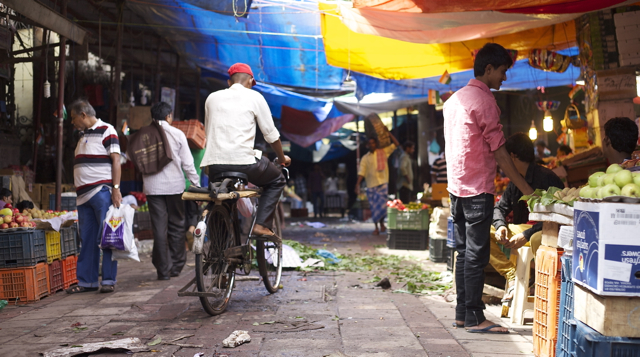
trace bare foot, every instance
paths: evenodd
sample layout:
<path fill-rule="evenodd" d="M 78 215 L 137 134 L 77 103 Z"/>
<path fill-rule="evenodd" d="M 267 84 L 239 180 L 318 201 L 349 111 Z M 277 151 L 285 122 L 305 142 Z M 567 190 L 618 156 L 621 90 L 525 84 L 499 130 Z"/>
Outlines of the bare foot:
<path fill-rule="evenodd" d="M 486 320 L 480 324 L 476 326 L 466 327 L 468 331 L 472 331 L 479 330 L 486 328 L 490 326 L 495 325 L 495 323 L 488 320 Z M 486 331 L 483 332 L 488 333 L 486 332 L 491 333 L 491 332 L 496 333 L 508 333 L 508 329 L 504 327 L 499 326 L 501 327 L 496 326 L 496 327 L 490 329 Z"/>
<path fill-rule="evenodd" d="M 464 325 L 464 321 L 460 320 L 456 320 L 455 323 L 457 326 L 458 327 L 463 327 Z"/>
<path fill-rule="evenodd" d="M 380 231 L 384 233 L 385 232 L 387 228 L 386 227 L 382 222 L 380 225 L 381 226 Z"/>
<path fill-rule="evenodd" d="M 372 235 L 377 235 L 375 236 L 379 235 L 379 231 L 377 228 L 373 231 Z"/>
<path fill-rule="evenodd" d="M 265 235 L 269 236 L 270 235 L 274 235 L 274 232 L 273 232 L 269 229 L 261 225 L 257 224 L 253 227 L 252 235 Z"/>

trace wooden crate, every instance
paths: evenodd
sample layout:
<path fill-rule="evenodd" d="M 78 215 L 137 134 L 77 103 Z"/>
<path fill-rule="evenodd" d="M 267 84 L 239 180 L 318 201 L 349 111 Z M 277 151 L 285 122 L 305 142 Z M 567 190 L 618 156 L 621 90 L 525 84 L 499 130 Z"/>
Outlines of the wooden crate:
<path fill-rule="evenodd" d="M 640 299 L 637 297 L 624 297 L 604 296 L 596 295 L 580 285 L 576 284 L 574 288 L 574 317 L 586 324 L 604 336 L 615 337 L 613 336 L 635 338 L 640 338 Z"/>

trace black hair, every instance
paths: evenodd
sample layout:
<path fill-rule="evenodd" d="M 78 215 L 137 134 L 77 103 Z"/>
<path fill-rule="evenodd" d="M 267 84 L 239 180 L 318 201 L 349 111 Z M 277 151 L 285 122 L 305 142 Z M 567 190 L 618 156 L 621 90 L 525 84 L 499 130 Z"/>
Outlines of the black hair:
<path fill-rule="evenodd" d="M 12 197 L 12 193 L 9 189 L 5 188 L 1 188 L 0 191 L 0 199 L 7 197 Z"/>
<path fill-rule="evenodd" d="M 513 153 L 521 161 L 529 163 L 534 162 L 535 158 L 534 149 L 533 143 L 526 133 L 519 132 L 512 135 L 506 140 L 505 147 L 508 153 Z"/>
<path fill-rule="evenodd" d="M 415 147 L 415 143 L 411 141 L 405 141 L 403 145 L 403 149 L 406 150 L 406 149 L 411 147 Z"/>
<path fill-rule="evenodd" d="M 32 209 L 35 207 L 32 201 L 23 200 L 16 205 L 16 208 L 21 212 L 25 210 L 26 209 Z"/>
<path fill-rule="evenodd" d="M 513 60 L 506 49 L 502 46 L 496 43 L 486 43 L 478 52 L 475 57 L 474 64 L 474 77 L 484 76 L 487 65 L 491 65 L 495 70 L 504 64 L 509 69 L 513 64 Z"/>
<path fill-rule="evenodd" d="M 617 117 L 609 120 L 604 124 L 605 135 L 609 140 L 613 149 L 619 152 L 628 153 L 632 153 L 636 148 L 638 140 L 638 127 L 634 121 L 626 117 Z"/>
<path fill-rule="evenodd" d="M 230 75 L 230 81 L 235 84 L 235 83 L 239 83 L 246 80 L 246 79 L 251 77 L 251 75 L 247 73 L 239 72 L 238 73 L 234 73 L 231 77 Z"/>
<path fill-rule="evenodd" d="M 546 142 L 542 141 L 544 140 L 540 140 L 536 142 L 535 145 L 536 146 L 541 146 L 546 148 L 547 146 Z"/>
<path fill-rule="evenodd" d="M 159 102 L 154 104 L 153 104 L 150 110 L 151 111 L 151 115 L 154 120 L 166 120 L 166 117 L 172 113 L 172 109 L 170 105 L 168 103 L 164 102 Z"/>
<path fill-rule="evenodd" d="M 69 114 L 70 114 L 72 110 L 75 114 L 79 114 L 84 113 L 89 117 L 93 117 L 97 116 L 95 110 L 87 100 L 83 99 L 78 99 L 74 101 L 73 101 L 69 107 Z"/>
<path fill-rule="evenodd" d="M 563 152 L 567 155 L 572 153 L 572 149 L 567 145 L 560 145 L 558 149 L 559 150 Z"/>

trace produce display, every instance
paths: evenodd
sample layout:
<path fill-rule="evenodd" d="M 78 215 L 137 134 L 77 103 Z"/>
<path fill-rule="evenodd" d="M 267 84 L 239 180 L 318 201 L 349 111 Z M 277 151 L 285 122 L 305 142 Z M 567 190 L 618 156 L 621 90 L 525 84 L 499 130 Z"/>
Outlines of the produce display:
<path fill-rule="evenodd" d="M 386 205 L 391 208 L 395 208 L 401 211 L 409 211 L 425 209 L 429 209 L 431 207 L 427 204 L 425 204 L 414 202 L 410 202 L 405 205 L 401 200 L 397 199 L 391 201 L 387 201 Z"/>
<path fill-rule="evenodd" d="M 15 208 L 5 208 L 0 211 L 0 231 L 11 231 L 19 229 L 35 229 L 36 223 L 31 220 L 31 216 L 27 214 L 20 214 L 19 210 Z"/>
<path fill-rule="evenodd" d="M 139 206 L 138 211 L 141 212 L 148 212 L 149 210 L 148 205 L 149 204 L 145 202 L 143 205 Z"/>
<path fill-rule="evenodd" d="M 35 208 L 33 209 L 24 209 L 23 214 L 27 215 L 33 219 L 49 219 L 69 213 L 66 211 L 40 210 Z"/>
<path fill-rule="evenodd" d="M 607 168 L 606 172 L 597 172 L 591 175 L 588 180 L 588 184 L 580 189 L 580 197 L 591 199 L 602 199 L 613 196 L 622 196 L 636 198 L 640 198 L 640 171 L 633 172 L 624 168 L 620 165 L 616 164 L 612 164 Z"/>
<path fill-rule="evenodd" d="M 547 206 L 553 204 L 564 204 L 572 207 L 574 203 L 579 197 L 579 188 L 565 188 L 563 189 L 555 187 L 550 187 L 548 190 L 536 189 L 532 195 L 524 195 L 519 199 L 522 201 L 527 201 L 530 212 L 534 212 L 534 206 L 538 203 L 544 206 Z"/>

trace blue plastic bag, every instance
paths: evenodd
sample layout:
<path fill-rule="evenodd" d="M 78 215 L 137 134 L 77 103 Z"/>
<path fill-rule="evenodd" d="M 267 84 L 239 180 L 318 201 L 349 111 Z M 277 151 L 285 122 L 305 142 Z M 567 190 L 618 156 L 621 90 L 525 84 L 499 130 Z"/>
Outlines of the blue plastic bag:
<path fill-rule="evenodd" d="M 320 249 L 318 250 L 317 250 L 316 254 L 321 257 L 327 259 L 330 263 L 335 264 L 339 263 L 342 260 L 338 258 L 334 255 L 334 254 L 326 250 Z"/>

